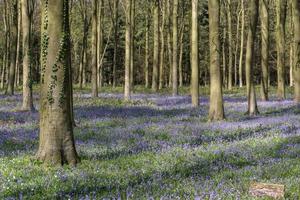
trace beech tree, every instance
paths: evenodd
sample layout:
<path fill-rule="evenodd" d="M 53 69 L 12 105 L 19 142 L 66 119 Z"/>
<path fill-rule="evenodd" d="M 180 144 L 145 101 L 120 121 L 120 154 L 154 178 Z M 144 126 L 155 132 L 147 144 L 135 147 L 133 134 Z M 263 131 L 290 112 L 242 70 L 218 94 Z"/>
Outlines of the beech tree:
<path fill-rule="evenodd" d="M 298 0 L 292 0 L 293 11 L 294 31 L 294 68 L 293 66 L 294 71 L 295 91 L 294 90 L 295 96 L 294 94 L 295 102 L 300 103 L 300 4 Z"/>
<path fill-rule="evenodd" d="M 14 93 L 15 79 L 16 65 L 17 45 L 18 41 L 17 37 L 18 29 L 18 13 L 19 15 L 18 8 L 18 2 L 19 1 L 15 0 L 11 2 L 13 9 L 12 13 L 10 14 L 12 15 L 11 19 L 10 38 L 11 42 L 10 49 L 10 63 L 8 73 L 7 83 L 6 94 L 13 95 Z"/>
<path fill-rule="evenodd" d="M 160 5 L 159 7 L 160 2 L 159 0 L 155 0 L 154 2 L 153 21 L 153 32 L 154 30 L 153 38 L 154 42 L 153 47 L 153 64 L 152 83 L 152 89 L 154 92 L 158 91 L 159 83 L 158 84 L 159 78 L 159 13 Z"/>
<path fill-rule="evenodd" d="M 31 62 L 30 58 L 31 50 L 31 32 L 32 20 L 34 8 L 34 2 L 31 0 L 22 0 L 21 2 L 22 18 L 22 22 L 23 48 L 23 99 L 22 110 L 30 110 L 30 111 L 34 110 L 33 103 L 32 89 L 31 68 Z"/>
<path fill-rule="evenodd" d="M 199 105 L 199 68 L 198 64 L 199 60 L 198 47 L 198 0 L 192 0 L 191 3 L 192 3 L 191 26 L 191 75 L 192 79 L 191 80 L 191 91 L 192 101 L 192 105 L 196 107 Z"/>
<path fill-rule="evenodd" d="M 260 2 L 260 6 L 261 36 L 261 43 L 262 41 L 261 49 L 261 65 L 262 69 L 261 84 L 261 96 L 263 101 L 267 101 L 268 99 L 268 93 L 269 73 L 269 63 L 268 65 L 269 59 L 269 7 L 268 9 L 269 4 L 269 0 L 261 0 Z"/>
<path fill-rule="evenodd" d="M 279 99 L 284 99 L 286 98 L 285 89 L 285 30 L 286 12 L 286 8 L 287 4 L 286 0 L 276 0 L 276 38 L 277 58 L 277 85 L 278 83 L 277 90 L 277 94 Z"/>
<path fill-rule="evenodd" d="M 74 142 L 71 111 L 70 98 L 72 98 L 70 90 L 71 84 L 72 84 L 70 74 L 71 67 L 70 58 L 70 41 L 69 18 L 69 0 L 53 0 L 51 1 L 42 1 L 42 30 L 41 65 L 42 63 L 41 74 L 40 116 L 40 128 L 39 149 L 37 153 L 37 159 L 45 163 L 53 165 L 60 165 L 65 164 L 76 165 L 79 161 Z"/>
<path fill-rule="evenodd" d="M 173 27 L 173 49 L 173 54 L 172 59 L 173 57 L 172 64 L 172 90 L 173 96 L 179 95 L 178 94 L 178 0 L 174 0 L 173 3 L 172 24 L 173 23 L 172 27 Z"/>
<path fill-rule="evenodd" d="M 132 9 L 132 0 L 126 0 L 125 3 L 126 24 L 125 43 L 125 77 L 124 96 L 125 100 L 129 100 L 130 98 L 131 92 L 130 77 L 131 70 L 130 72 L 131 64 L 131 42 L 132 36 L 131 38 L 132 30 L 131 31 L 132 27 L 131 21 L 132 19 L 131 15 Z"/>
<path fill-rule="evenodd" d="M 247 90 L 248 106 L 248 110 L 247 112 L 250 116 L 259 114 L 258 113 L 258 111 L 256 97 L 255 87 L 253 79 L 254 78 L 253 74 L 254 58 L 254 52 L 255 36 L 257 27 L 258 15 L 259 4 L 259 0 L 251 0 L 250 3 L 250 9 L 249 13 L 250 17 L 250 22 L 248 30 L 247 48 L 246 51 L 246 80 Z"/>
<path fill-rule="evenodd" d="M 221 72 L 220 61 L 220 50 L 221 48 L 219 35 L 220 17 L 220 0 L 210 0 L 208 4 L 209 14 L 209 35 L 210 57 L 210 97 L 209 116 L 209 120 L 213 121 L 214 120 L 220 120 L 224 119 L 224 109 L 223 105 L 222 86 Z"/>

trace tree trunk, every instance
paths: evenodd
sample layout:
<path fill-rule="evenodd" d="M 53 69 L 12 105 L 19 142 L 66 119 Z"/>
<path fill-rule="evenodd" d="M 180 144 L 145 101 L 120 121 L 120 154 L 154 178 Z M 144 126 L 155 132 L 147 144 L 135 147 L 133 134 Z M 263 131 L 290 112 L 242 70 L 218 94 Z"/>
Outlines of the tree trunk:
<path fill-rule="evenodd" d="M 162 5 L 162 15 L 161 20 L 160 37 L 161 44 L 160 49 L 160 67 L 159 74 L 159 89 L 162 89 L 164 85 L 164 76 L 165 58 L 165 28 L 166 4 L 166 0 L 162 0 L 164 1 L 161 1 Z"/>
<path fill-rule="evenodd" d="M 154 4 L 153 21 L 153 27 L 154 33 L 153 38 L 154 42 L 153 49 L 153 65 L 152 82 L 152 89 L 155 93 L 156 92 L 158 91 L 159 71 L 159 8 L 160 10 L 159 4 L 159 0 L 155 0 Z"/>
<path fill-rule="evenodd" d="M 286 98 L 285 89 L 285 30 L 286 10 L 286 0 L 276 0 L 276 32 L 277 60 L 277 85 L 278 83 L 277 94 L 279 99 L 282 100 Z"/>
<path fill-rule="evenodd" d="M 37 153 L 37 159 L 47 164 L 54 165 L 61 165 L 65 164 L 76 165 L 79 161 L 75 147 L 70 106 L 71 99 L 70 88 L 72 84 L 70 74 L 70 42 L 69 15 L 68 0 L 54 0 L 50 1 L 42 2 L 42 45 L 41 49 L 42 53 L 41 88 L 40 113 L 40 134 L 39 149 Z"/>
<path fill-rule="evenodd" d="M 182 25 L 180 29 L 180 36 L 179 45 L 180 43 L 179 52 L 179 65 L 178 63 L 179 67 L 178 66 L 179 73 L 179 86 L 182 87 L 183 85 L 183 51 L 184 45 L 183 41 L 185 25 L 184 23 L 184 19 L 181 20 L 183 20 Z"/>
<path fill-rule="evenodd" d="M 118 13 L 119 0 L 115 0 L 114 3 L 114 48 L 113 65 L 113 87 L 115 88 L 117 84 L 116 80 L 117 80 L 117 73 L 116 67 L 117 69 L 118 53 L 118 35 L 118 31 L 119 23 L 118 25 L 119 19 L 119 11 Z"/>
<path fill-rule="evenodd" d="M 33 12 L 30 0 L 22 0 L 21 2 L 22 18 L 22 23 L 23 49 L 23 99 L 22 110 L 31 111 L 35 110 L 34 109 L 33 102 L 32 90 L 31 65 L 30 57 L 31 45 L 30 47 L 31 41 L 31 28 L 32 18 Z"/>
<path fill-rule="evenodd" d="M 167 0 L 167 10 L 166 14 L 168 22 L 167 29 L 167 39 L 168 57 L 168 61 L 169 73 L 169 77 L 168 86 L 171 87 L 172 87 L 172 66 L 173 68 L 172 64 L 173 60 L 172 60 L 173 55 L 172 48 L 172 32 L 171 28 L 172 24 L 171 13 L 171 4 L 170 0 Z"/>
<path fill-rule="evenodd" d="M 210 56 L 210 95 L 209 116 L 209 120 L 211 121 L 224 119 L 224 109 L 223 105 L 222 86 L 221 70 L 220 63 L 220 49 L 221 49 L 219 33 L 220 19 L 220 0 L 210 0 L 208 4 L 209 14 L 209 34 Z"/>
<path fill-rule="evenodd" d="M 261 63 L 262 71 L 261 90 L 261 96 L 263 101 L 267 101 L 268 99 L 268 86 L 269 72 L 269 68 L 268 64 L 269 60 L 269 13 L 268 8 L 269 4 L 268 0 L 263 0 L 261 1 L 260 2 L 260 9 L 261 29 L 261 39 L 262 43 L 261 52 Z"/>
<path fill-rule="evenodd" d="M 239 86 L 242 87 L 243 87 L 243 62 L 244 46 L 244 40 L 245 24 L 245 15 L 244 0 L 241 1 L 242 11 L 242 20 L 241 24 L 242 22 L 241 35 L 240 49 L 239 66 Z"/>
<path fill-rule="evenodd" d="M 174 0 L 173 3 L 173 14 L 172 19 L 173 25 L 173 54 L 172 79 L 173 79 L 172 84 L 172 90 L 173 96 L 179 95 L 178 94 L 178 0 Z"/>
<path fill-rule="evenodd" d="M 255 63 L 254 62 L 254 51 L 255 37 L 258 18 L 258 16 L 259 0 L 251 0 L 250 5 L 250 24 L 248 32 L 247 46 L 246 55 L 246 81 L 247 87 L 248 107 L 248 112 L 247 112 L 250 116 L 259 114 L 258 113 L 257 103 L 256 99 L 255 88 L 253 80 L 253 67 Z"/>
<path fill-rule="evenodd" d="M 146 17 L 146 23 L 145 40 L 145 88 L 148 88 L 149 86 L 149 15 L 147 12 Z"/>
<path fill-rule="evenodd" d="M 14 93 L 15 76 L 16 60 L 17 42 L 18 23 L 18 13 L 17 6 L 18 2 L 16 0 L 13 2 L 14 10 L 13 8 L 12 19 L 11 36 L 10 38 L 12 42 L 11 44 L 10 57 L 10 65 L 8 73 L 8 86 L 6 92 L 6 94 L 11 95 L 15 94 Z"/>
<path fill-rule="evenodd" d="M 125 47 L 125 77 L 124 96 L 125 100 L 129 100 L 131 95 L 130 78 L 131 59 L 131 38 L 132 40 L 131 33 L 132 33 L 131 28 L 132 24 L 131 23 L 131 18 L 132 4 L 132 0 L 126 0 L 126 20 Z"/>
<path fill-rule="evenodd" d="M 135 0 L 132 0 L 131 15 L 131 45 L 130 64 L 130 82 L 131 92 L 134 92 L 134 88 L 135 68 L 134 62 L 135 52 L 135 4 L 136 4 Z"/>
<path fill-rule="evenodd" d="M 294 31 L 294 80 L 295 84 L 294 93 L 294 98 L 295 102 L 299 104 L 300 102 L 300 4 L 298 0 L 292 0 L 293 6 L 293 11 Z"/>
<path fill-rule="evenodd" d="M 191 24 L 191 73 L 191 90 L 192 104 L 195 108 L 199 106 L 199 66 L 198 47 L 198 0 L 192 0 L 192 5 Z"/>
<path fill-rule="evenodd" d="M 18 20 L 17 25 L 17 39 L 16 54 L 16 58 L 15 81 L 15 87 L 18 87 L 20 84 L 20 46 L 21 30 L 21 22 L 22 18 L 21 11 L 21 2 L 22 1 L 18 0 L 17 5 Z"/>
<path fill-rule="evenodd" d="M 233 47 L 232 30 L 232 22 L 231 5 L 231 0 L 227 0 L 227 16 L 228 34 L 228 51 L 229 55 L 228 57 L 229 61 L 228 66 L 228 89 L 231 90 L 232 90 L 233 84 Z"/>
<path fill-rule="evenodd" d="M 98 12 L 98 0 L 93 0 L 93 4 L 92 9 L 93 7 L 92 24 L 92 75 L 91 79 L 92 87 L 92 97 L 98 97 L 98 63 L 97 59 L 98 55 L 97 49 L 98 41 L 98 33 L 97 28 L 98 20 L 97 16 Z"/>
<path fill-rule="evenodd" d="M 103 45 L 104 41 L 103 36 L 103 30 L 104 22 L 103 24 L 104 12 L 104 2 L 103 0 L 99 0 L 98 6 L 97 19 L 97 80 L 98 88 L 102 88 L 103 84 L 103 65 L 102 58 L 104 53 L 103 49 L 104 49 Z"/>

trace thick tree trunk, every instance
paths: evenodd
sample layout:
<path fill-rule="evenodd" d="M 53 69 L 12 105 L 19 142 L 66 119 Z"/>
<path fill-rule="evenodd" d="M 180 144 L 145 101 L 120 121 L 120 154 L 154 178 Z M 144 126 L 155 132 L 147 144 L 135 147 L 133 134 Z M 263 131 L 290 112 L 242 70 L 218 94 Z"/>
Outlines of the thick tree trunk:
<path fill-rule="evenodd" d="M 131 32 L 132 34 L 131 28 L 132 24 L 131 23 L 131 18 L 132 4 L 132 0 L 126 0 L 126 22 L 125 41 L 125 77 L 124 96 L 125 100 L 129 100 L 131 95 L 130 78 L 130 77 L 131 57 Z"/>
<path fill-rule="evenodd" d="M 92 65 L 92 75 L 91 79 L 92 87 L 92 97 L 98 97 L 98 59 L 97 61 L 98 54 L 97 49 L 99 48 L 97 47 L 98 41 L 98 36 L 97 25 L 98 20 L 97 16 L 98 12 L 98 0 L 93 0 L 93 4 L 92 9 L 93 7 L 92 24 Z"/>
<path fill-rule="evenodd" d="M 260 9 L 261 29 L 261 39 L 262 43 L 261 52 L 261 65 L 262 69 L 261 88 L 261 96 L 263 101 L 267 101 L 268 99 L 268 86 L 269 72 L 269 68 L 268 64 L 269 60 L 269 13 L 268 8 L 269 4 L 268 0 L 261 0 L 260 3 Z"/>
<path fill-rule="evenodd" d="M 78 158 L 74 143 L 72 121 L 70 106 L 71 99 L 70 89 L 72 84 L 70 74 L 70 40 L 68 0 L 54 0 L 50 1 L 42 2 L 42 39 L 41 60 L 42 64 L 41 77 L 41 89 L 40 112 L 40 134 L 39 149 L 37 153 L 37 159 L 47 164 L 54 165 L 60 165 L 65 164 L 76 165 L 79 159 Z"/>
<path fill-rule="evenodd" d="M 297 0 L 292 0 L 293 6 L 293 11 L 294 31 L 294 79 L 295 85 L 294 98 L 296 103 L 300 103 L 300 2 Z"/>
<path fill-rule="evenodd" d="M 220 0 L 210 0 L 208 4 L 209 14 L 209 34 L 210 56 L 210 97 L 209 116 L 209 120 L 211 121 L 224 119 L 224 109 L 223 105 L 222 86 L 221 70 L 220 63 L 220 50 L 221 48 L 219 35 L 220 17 Z"/>
<path fill-rule="evenodd" d="M 22 23 L 23 49 L 23 99 L 22 110 L 26 110 L 32 111 L 34 110 L 33 103 L 32 89 L 31 70 L 30 52 L 31 46 L 30 47 L 31 41 L 31 28 L 33 10 L 30 4 L 30 0 L 23 0 L 21 1 L 22 19 Z"/>
<path fill-rule="evenodd" d="M 257 26 L 258 16 L 259 0 L 251 0 L 250 5 L 250 24 L 248 32 L 247 48 L 246 53 L 246 81 L 247 87 L 248 107 L 248 112 L 247 112 L 250 116 L 259 114 L 258 113 L 258 111 L 256 97 L 255 88 L 253 80 L 253 67 L 255 63 L 254 62 L 254 51 L 255 37 Z"/>
<path fill-rule="evenodd" d="M 195 108 L 199 106 L 199 59 L 198 54 L 199 56 L 198 49 L 198 0 L 192 0 L 192 5 L 191 24 L 191 73 L 191 90 L 192 104 Z"/>
<path fill-rule="evenodd" d="M 276 0 L 276 38 L 277 44 L 276 42 L 277 50 L 277 82 L 278 86 L 277 91 L 278 98 L 282 100 L 286 98 L 285 85 L 285 31 L 286 11 L 286 0 Z"/>
<path fill-rule="evenodd" d="M 153 49 L 153 65 L 152 82 L 152 89 L 155 93 L 156 92 L 158 91 L 159 71 L 159 11 L 160 7 L 159 4 L 159 0 L 155 0 L 154 4 L 153 21 L 153 29 L 154 33 L 153 38 L 154 42 Z"/>
<path fill-rule="evenodd" d="M 173 96 L 179 95 L 178 94 L 178 0 L 174 0 L 173 3 L 173 14 L 172 18 L 173 26 L 172 24 L 173 30 L 173 55 L 172 72 L 172 80 L 173 78 L 172 85 L 172 92 Z"/>

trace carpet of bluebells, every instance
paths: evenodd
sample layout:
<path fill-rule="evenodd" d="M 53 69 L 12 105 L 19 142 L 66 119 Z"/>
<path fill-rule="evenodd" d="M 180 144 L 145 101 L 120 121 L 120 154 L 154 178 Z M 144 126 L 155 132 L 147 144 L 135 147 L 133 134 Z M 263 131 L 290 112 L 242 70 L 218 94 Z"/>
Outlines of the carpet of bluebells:
<path fill-rule="evenodd" d="M 75 168 L 64 166 L 60 168 L 47 167 L 33 158 L 38 146 L 38 112 L 31 113 L 19 111 L 22 97 L 20 93 L 14 96 L 0 95 L 0 199 L 189 199 L 254 199 L 248 195 L 249 185 L 253 182 L 284 184 L 286 188 L 285 199 L 300 199 L 300 107 L 293 102 L 290 94 L 288 100 L 278 102 L 273 94 L 269 102 L 258 102 L 260 113 L 257 117 L 249 117 L 245 114 L 247 106 L 245 91 L 226 92 L 224 99 L 225 103 L 226 121 L 209 123 L 207 119 L 209 102 L 207 94 L 202 95 L 200 99 L 201 105 L 198 109 L 192 108 L 187 88 L 179 97 L 172 97 L 165 92 L 158 94 L 136 91 L 131 101 L 124 101 L 120 90 L 113 91 L 107 89 L 96 99 L 91 98 L 87 90 L 74 92 L 75 119 L 77 125 L 74 131 L 78 153 L 82 162 Z M 38 109 L 38 96 L 36 92 L 34 96 L 36 108 Z"/>

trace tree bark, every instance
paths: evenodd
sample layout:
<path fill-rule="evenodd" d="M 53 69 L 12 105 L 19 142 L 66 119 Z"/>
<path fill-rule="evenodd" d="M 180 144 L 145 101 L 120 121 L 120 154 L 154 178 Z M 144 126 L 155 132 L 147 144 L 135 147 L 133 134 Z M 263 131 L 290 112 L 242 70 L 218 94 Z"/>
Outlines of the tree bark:
<path fill-rule="evenodd" d="M 147 12 L 146 17 L 146 23 L 145 40 L 145 88 L 148 88 L 149 86 L 149 15 Z"/>
<path fill-rule="evenodd" d="M 97 50 L 98 38 L 98 33 L 97 28 L 98 20 L 97 16 L 98 12 L 98 0 L 93 0 L 92 3 L 93 3 L 92 8 L 93 8 L 92 23 L 92 64 L 92 75 L 91 79 L 92 87 L 92 97 L 98 97 L 98 58 L 97 60 L 98 54 Z"/>
<path fill-rule="evenodd" d="M 125 77 L 124 96 L 125 100 L 129 100 L 131 95 L 130 78 L 131 59 L 131 32 L 132 34 L 131 28 L 132 24 L 131 23 L 132 0 L 126 0 L 126 9 L 125 7 L 126 15 L 126 22 L 125 41 Z"/>
<path fill-rule="evenodd" d="M 31 69 L 31 62 L 30 58 L 31 46 L 30 47 L 31 41 L 31 26 L 33 13 L 32 6 L 30 0 L 21 0 L 22 19 L 22 23 L 23 49 L 23 99 L 22 110 L 31 111 L 35 110 L 34 109 L 33 102 L 32 90 Z"/>
<path fill-rule="evenodd" d="M 269 4 L 268 0 L 261 0 L 260 3 L 260 9 L 261 29 L 261 39 L 262 43 L 261 52 L 261 64 L 262 70 L 261 89 L 261 96 L 263 101 L 268 101 L 268 86 L 269 72 L 269 68 L 268 64 L 269 60 L 269 12 L 268 8 Z"/>
<path fill-rule="evenodd" d="M 285 31 L 286 11 L 286 0 L 276 0 L 276 33 L 277 61 L 277 83 L 278 85 L 277 90 L 277 94 L 279 99 L 282 100 L 286 98 L 285 83 Z"/>
<path fill-rule="evenodd" d="M 179 95 L 178 94 L 178 0 L 174 0 L 173 3 L 173 14 L 172 19 L 173 25 L 173 54 L 172 79 L 173 79 L 172 84 L 172 92 L 173 96 Z"/>
<path fill-rule="evenodd" d="M 41 88 L 40 111 L 40 132 L 39 149 L 36 156 L 38 160 L 51 165 L 58 165 L 69 164 L 74 166 L 78 163 L 79 159 L 76 151 L 73 134 L 70 100 L 71 96 L 70 92 L 71 84 L 70 70 L 71 65 L 69 55 L 70 57 L 70 42 L 69 15 L 68 0 L 53 0 L 51 1 L 42 1 L 42 36 L 41 59 L 42 64 L 41 75 Z"/>
<path fill-rule="evenodd" d="M 247 46 L 246 55 L 246 82 L 247 88 L 248 108 L 248 112 L 247 112 L 250 116 L 259 114 L 258 113 L 258 111 L 256 97 L 255 88 L 253 80 L 253 67 L 255 63 L 254 60 L 254 52 L 255 36 L 257 27 L 258 15 L 259 4 L 259 0 L 251 0 L 250 3 L 250 24 L 248 32 Z"/>
<path fill-rule="evenodd" d="M 8 73 L 8 86 L 5 94 L 12 95 L 14 94 L 15 75 L 16 62 L 17 46 L 17 41 L 18 23 L 18 15 L 17 4 L 18 4 L 17 0 L 11 3 L 13 3 L 13 7 L 14 7 L 12 15 L 12 19 L 11 34 L 10 32 L 11 37 L 10 38 L 12 42 L 11 41 L 10 58 L 10 65 Z"/>
<path fill-rule="evenodd" d="M 166 0 L 162 0 L 161 2 L 162 6 L 161 22 L 160 33 L 160 42 L 161 40 L 160 47 L 160 58 L 159 75 L 159 89 L 162 89 L 164 85 L 164 77 L 165 69 L 164 71 L 165 63 L 165 25 L 166 7 Z"/>
<path fill-rule="evenodd" d="M 239 66 L 239 86 L 242 87 L 243 87 L 243 62 L 244 46 L 244 40 L 245 24 L 245 13 L 244 0 L 241 1 L 242 11 L 242 20 L 241 24 L 242 22 L 241 35 L 240 49 Z"/>
<path fill-rule="evenodd" d="M 160 7 L 159 4 L 159 0 L 155 0 L 154 3 L 153 22 L 153 32 L 154 30 L 153 38 L 154 42 L 153 49 L 153 64 L 152 83 L 152 88 L 153 92 L 157 92 L 158 90 L 159 84 L 158 86 L 159 76 L 159 11 Z"/>
<path fill-rule="evenodd" d="M 231 5 L 231 0 L 227 0 L 227 16 L 228 34 L 228 52 L 229 56 L 228 57 L 229 61 L 228 66 L 228 89 L 231 90 L 232 90 L 233 84 L 233 50 L 232 27 L 232 22 Z"/>
<path fill-rule="evenodd" d="M 119 23 L 118 25 L 119 19 L 119 11 L 118 13 L 119 5 L 119 0 L 115 0 L 114 3 L 114 49 L 113 66 L 113 87 L 115 88 L 117 84 L 117 69 L 118 53 L 118 35 L 118 31 Z"/>
<path fill-rule="evenodd" d="M 209 120 L 211 121 L 224 119 L 224 111 L 222 91 L 222 80 L 221 76 L 220 57 L 220 49 L 221 49 L 219 33 L 220 19 L 220 0 L 210 0 L 208 4 L 209 14 L 209 34 L 210 56 L 210 95 L 209 116 Z"/>
<path fill-rule="evenodd" d="M 294 90 L 294 98 L 295 102 L 299 104 L 300 102 L 300 4 L 298 0 L 292 0 L 293 6 L 293 11 L 294 31 L 294 68 L 293 66 L 294 72 L 294 85 L 295 83 Z"/>
<path fill-rule="evenodd" d="M 192 5 L 191 24 L 191 90 L 192 104 L 195 108 L 199 106 L 199 59 L 198 54 L 199 56 L 198 49 L 198 0 L 192 0 Z"/>

